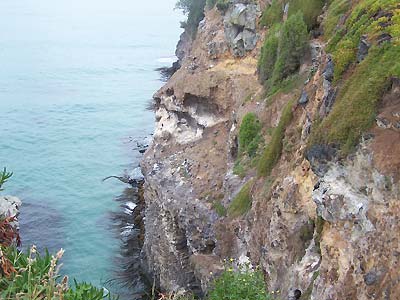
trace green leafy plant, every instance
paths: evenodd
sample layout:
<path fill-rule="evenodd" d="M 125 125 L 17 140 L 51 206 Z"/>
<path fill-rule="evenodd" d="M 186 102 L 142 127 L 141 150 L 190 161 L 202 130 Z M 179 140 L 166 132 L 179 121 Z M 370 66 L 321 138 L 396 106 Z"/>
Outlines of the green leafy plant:
<path fill-rule="evenodd" d="M 82 282 L 78 283 L 75 279 L 74 282 L 74 287 L 69 289 L 64 295 L 64 300 L 93 300 L 112 299 L 109 293 L 104 291 L 103 289 L 100 289 L 88 283 Z"/>
<path fill-rule="evenodd" d="M 68 277 L 60 278 L 58 263 L 65 251 L 61 250 L 55 255 L 50 255 L 46 249 L 44 255 L 40 255 L 34 245 L 27 253 L 19 251 L 16 247 L 5 247 L 3 244 L 0 248 L 0 299 L 9 300 L 18 299 L 41 300 L 95 300 L 112 299 L 108 292 L 105 294 L 103 290 L 86 283 L 75 283 L 74 289 L 68 286 Z"/>
<path fill-rule="evenodd" d="M 270 294 L 267 291 L 262 272 L 258 269 L 253 270 L 248 266 L 235 267 L 226 265 L 224 270 L 220 277 L 215 280 L 207 298 L 209 300 L 267 300 L 272 299 Z"/>
<path fill-rule="evenodd" d="M 13 173 L 12 172 L 8 172 L 6 168 L 5 167 L 1 173 L 0 171 L 0 191 L 4 190 L 2 188 L 2 187 L 8 180 L 8 179 L 12 177 Z"/>

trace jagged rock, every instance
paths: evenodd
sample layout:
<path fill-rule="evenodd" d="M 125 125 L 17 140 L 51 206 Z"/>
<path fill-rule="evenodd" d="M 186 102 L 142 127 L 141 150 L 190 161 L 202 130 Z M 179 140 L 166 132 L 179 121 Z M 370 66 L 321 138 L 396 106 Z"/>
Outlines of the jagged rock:
<path fill-rule="evenodd" d="M 266 6 L 266 1 L 231 0 L 228 11 L 222 16 L 216 9 L 207 12 L 190 55 L 197 57 L 198 68 L 192 74 L 187 67 L 193 62 L 187 55 L 182 67 L 156 95 L 157 108 L 156 131 L 153 144 L 145 154 L 142 164 L 146 181 L 146 214 L 144 220 L 146 228 L 144 254 L 149 257 L 148 267 L 155 275 L 157 285 L 168 291 L 191 289 L 200 294 L 209 287 L 210 274 L 223 258 L 233 257 L 239 261 L 245 256 L 265 272 L 269 291 L 280 291 L 278 298 L 287 300 L 297 290 L 303 292 L 301 298 L 320 299 L 397 299 L 398 269 L 394 268 L 400 256 L 398 246 L 399 187 L 394 176 L 398 176 L 398 132 L 393 129 L 400 111 L 395 101 L 397 93 L 392 95 L 388 106 L 384 98 L 379 104 L 387 106 L 384 115 L 376 115 L 390 121 L 393 126 L 386 130 L 373 126 L 368 142 L 371 148 L 363 147 L 347 158 L 338 157 L 336 145 L 314 145 L 305 153 L 312 124 L 320 114 L 324 117 L 331 111 L 337 92 L 332 83 L 334 76 L 334 64 L 329 54 L 325 62 L 325 43 L 316 40 L 312 41 L 312 56 L 306 58 L 300 72 L 304 74 L 313 66 L 304 88 L 309 99 L 306 106 L 294 111 L 293 118 L 285 133 L 284 143 L 290 139 L 295 141 L 294 149 L 285 148 L 270 177 L 257 178 L 255 169 L 250 168 L 244 179 L 232 173 L 237 156 L 237 137 L 243 115 L 253 111 L 271 128 L 277 126 L 284 104 L 293 98 L 294 92 L 278 96 L 267 106 L 255 104 L 263 88 L 258 82 L 255 74 L 257 66 L 256 53 L 243 59 L 233 58 L 227 52 L 220 56 L 224 42 L 238 56 L 246 54 L 243 28 L 234 24 L 245 24 L 241 9 L 232 18 L 232 23 L 222 22 L 236 5 L 246 8 L 255 3 Z M 251 209 L 242 216 L 235 218 L 218 216 L 214 206 L 217 199 L 226 209 L 241 185 L 253 178 Z M 163 130 L 171 134 L 169 141 L 161 141 Z M 166 89 L 174 86 L 174 97 L 167 95 Z M 365 281 L 364 276 L 372 271 L 376 272 L 375 284 L 371 274 Z M 254 95 L 255 101 L 244 101 L 248 95 Z M 349 13 L 340 18 L 343 26 Z M 232 48 L 233 40 L 240 49 Z M 380 131 L 383 142 L 377 141 Z"/>
<path fill-rule="evenodd" d="M 207 44 L 209 58 L 215 59 L 221 54 L 227 51 L 227 47 L 226 42 L 222 41 L 216 42 L 217 41 L 212 41 Z"/>
<path fill-rule="evenodd" d="M 309 97 L 306 91 L 304 90 L 303 90 L 301 95 L 298 101 L 299 104 L 305 104 L 309 101 Z"/>
<path fill-rule="evenodd" d="M 318 68 L 320 64 L 321 59 L 322 47 L 319 41 L 315 40 L 310 43 L 311 54 L 313 66 L 312 67 L 312 71 L 316 71 Z"/>
<path fill-rule="evenodd" d="M 302 137 L 301 135 L 302 140 L 304 140 L 310 135 L 311 131 L 312 122 L 311 118 L 309 114 L 307 114 L 305 120 L 305 122 L 303 126 L 302 133 Z"/>
<path fill-rule="evenodd" d="M 334 74 L 334 63 L 332 58 L 329 54 L 327 57 L 327 59 L 326 66 L 323 72 L 324 79 L 325 79 L 330 82 L 332 82 Z"/>
<path fill-rule="evenodd" d="M 313 145 L 306 153 L 306 159 L 310 162 L 313 172 L 320 176 L 324 175 L 328 169 L 328 163 L 333 161 L 337 155 L 337 149 L 331 145 Z"/>
<path fill-rule="evenodd" d="M 372 285 L 376 283 L 377 279 L 378 276 L 377 276 L 376 272 L 372 271 L 368 273 L 364 276 L 364 281 L 366 285 Z"/>
<path fill-rule="evenodd" d="M 331 110 L 333 106 L 336 99 L 336 88 L 333 88 L 331 82 L 325 79 L 324 79 L 323 83 L 324 93 L 319 113 L 321 118 L 323 118 L 327 116 Z"/>
<path fill-rule="evenodd" d="M 13 217 L 18 215 L 19 211 L 19 209 L 22 203 L 20 199 L 16 197 L 10 196 L 0 196 L 0 216 Z"/>
<path fill-rule="evenodd" d="M 320 117 L 323 118 L 327 116 L 332 108 L 336 98 L 336 90 L 337 89 L 332 86 L 332 82 L 334 74 L 334 63 L 332 58 L 329 54 L 327 57 L 326 66 L 323 72 L 323 88 L 324 94 L 323 92 L 322 102 L 319 113 Z"/>
<path fill-rule="evenodd" d="M 392 36 L 390 34 L 384 33 L 382 34 L 377 37 L 377 41 L 378 45 L 380 45 L 385 42 L 391 42 L 392 38 Z"/>
<path fill-rule="evenodd" d="M 386 10 L 379 9 L 372 17 L 375 19 L 373 20 L 377 20 L 383 17 L 385 17 L 390 20 L 393 16 L 393 12 L 389 11 L 384 11 Z"/>
<path fill-rule="evenodd" d="M 367 39 L 367 36 L 363 35 L 360 40 L 359 47 L 358 45 L 357 62 L 359 63 L 365 59 L 365 58 L 368 54 L 369 49 L 371 46 Z"/>
<path fill-rule="evenodd" d="M 257 5 L 253 4 L 249 4 L 237 3 L 238 4 L 231 5 L 225 14 L 224 20 L 224 24 L 225 36 L 233 54 L 236 56 L 240 57 L 245 55 L 246 51 L 250 51 L 254 49 L 256 45 L 258 38 L 256 31 L 256 21 L 258 13 L 258 9 Z"/>

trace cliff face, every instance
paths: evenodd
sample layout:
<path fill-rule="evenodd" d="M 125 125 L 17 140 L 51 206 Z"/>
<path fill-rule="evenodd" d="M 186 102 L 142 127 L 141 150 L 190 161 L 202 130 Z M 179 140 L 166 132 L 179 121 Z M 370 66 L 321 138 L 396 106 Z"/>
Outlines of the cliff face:
<path fill-rule="evenodd" d="M 358 144 L 351 152 L 344 154 L 336 143 L 316 142 L 312 132 L 334 112 L 337 98 L 362 64 L 350 66 L 342 81 L 332 81 L 335 64 L 326 49 L 327 37 L 315 33 L 291 84 L 273 94 L 267 94 L 258 77 L 258 62 L 261 46 L 269 31 L 259 26 L 258 20 L 267 2 L 233 1 L 223 14 L 215 8 L 207 11 L 205 19 L 200 23 L 196 39 L 181 52 L 181 67 L 155 95 L 156 126 L 153 143 L 141 161 L 145 180 L 145 236 L 143 250 L 149 269 L 164 290 L 191 290 L 200 295 L 206 291 L 212 277 L 223 269 L 221 260 L 230 257 L 262 266 L 270 292 L 279 290 L 281 299 L 291 299 L 294 290 L 301 290 L 303 299 L 400 299 L 399 244 L 400 192 L 398 183 L 400 166 L 400 81 L 395 77 L 387 78 L 385 93 L 380 93 L 375 124 L 364 132 Z M 273 141 L 270 131 L 278 128 L 286 107 L 292 99 L 296 102 L 291 108 L 292 119 L 284 129 L 279 158 L 268 176 L 260 176 L 256 166 L 263 158 L 262 154 L 252 160 L 241 153 L 238 136 L 243 117 L 249 112 L 255 113 L 262 125 L 259 153 Z M 250 186 L 249 197 L 252 208 L 238 215 L 230 209 L 239 192 L 245 184 Z M 344 24 L 345 18 L 360 1 L 352 1 L 340 21 Z M 316 27 L 321 28 L 329 9 L 326 5 Z M 362 61 L 369 50 L 358 49 Z M 238 173 L 237 166 L 242 166 L 244 171 Z M 282 19 L 287 18 L 287 6 Z"/>

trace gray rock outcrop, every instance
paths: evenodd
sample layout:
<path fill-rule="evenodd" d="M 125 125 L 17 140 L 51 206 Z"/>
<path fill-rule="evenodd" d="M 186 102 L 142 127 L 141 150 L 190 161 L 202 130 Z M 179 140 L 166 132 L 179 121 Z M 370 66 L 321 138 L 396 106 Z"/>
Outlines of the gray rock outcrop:
<path fill-rule="evenodd" d="M 246 53 L 246 51 L 250 51 L 255 48 L 258 38 L 256 31 L 256 22 L 259 11 L 258 6 L 254 4 L 235 3 L 237 4 L 230 6 L 225 15 L 224 20 L 225 35 L 231 50 L 232 54 L 238 57 L 243 57 Z"/>

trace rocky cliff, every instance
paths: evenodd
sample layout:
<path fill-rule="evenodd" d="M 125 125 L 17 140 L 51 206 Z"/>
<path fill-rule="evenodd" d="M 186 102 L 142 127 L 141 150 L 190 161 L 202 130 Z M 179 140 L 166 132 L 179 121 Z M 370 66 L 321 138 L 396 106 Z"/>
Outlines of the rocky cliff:
<path fill-rule="evenodd" d="M 145 178 L 145 233 L 143 249 L 148 268 L 161 288 L 167 290 L 190 290 L 201 296 L 205 293 L 210 282 L 223 268 L 223 259 L 229 257 L 259 265 L 264 272 L 269 291 L 279 291 L 277 299 L 294 299 L 294 290 L 302 291 L 301 299 L 400 299 L 400 224 L 400 91 L 399 40 L 400 8 L 396 1 L 355 0 L 322 2 L 315 18 L 307 26 L 306 48 L 297 65 L 276 84 L 260 80 L 262 64 L 260 56 L 269 54 L 266 41 L 271 35 L 284 40 L 285 24 L 295 6 L 306 7 L 314 1 L 228 1 L 223 9 L 207 8 L 194 40 L 180 43 L 180 68 L 154 96 L 156 126 L 153 143 L 144 156 L 142 167 Z M 244 118 L 251 113 L 260 125 L 255 150 L 251 152 L 242 137 Z M 278 7 L 277 30 L 268 21 L 273 19 L 270 13 L 274 5 Z M 289 59 L 301 51 L 293 48 L 289 52 Z M 280 43 L 278 57 L 285 51 Z"/>

